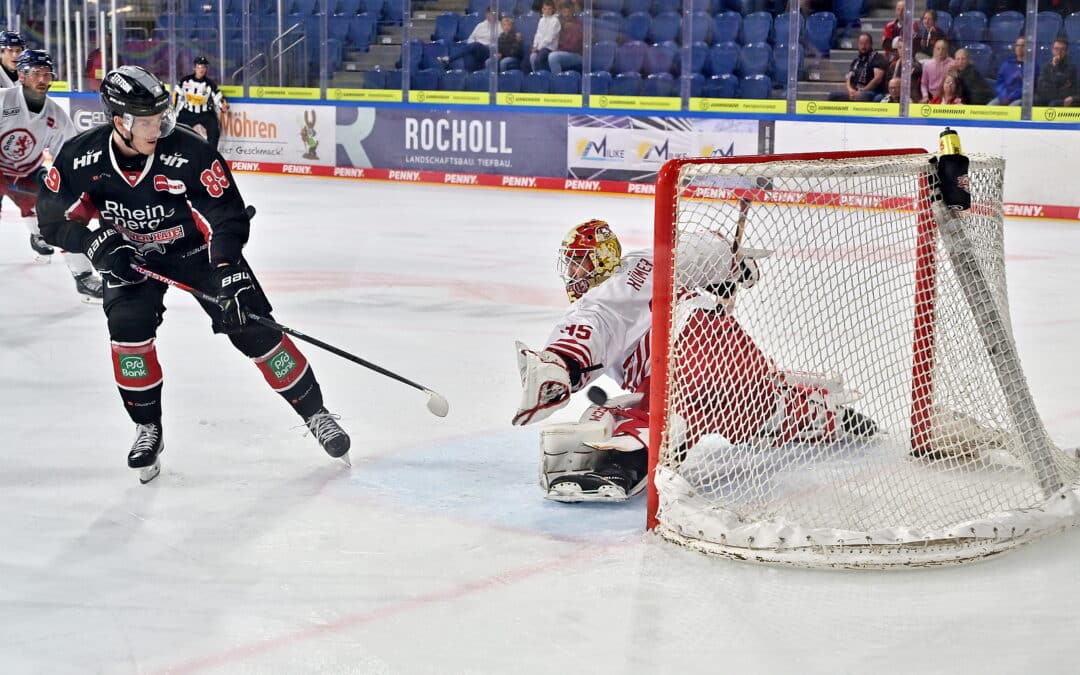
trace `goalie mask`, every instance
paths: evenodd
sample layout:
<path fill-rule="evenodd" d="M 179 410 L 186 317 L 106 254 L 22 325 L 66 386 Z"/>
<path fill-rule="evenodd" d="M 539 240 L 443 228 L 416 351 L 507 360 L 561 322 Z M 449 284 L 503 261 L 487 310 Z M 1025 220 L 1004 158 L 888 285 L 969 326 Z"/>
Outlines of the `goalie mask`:
<path fill-rule="evenodd" d="M 560 277 L 563 282 L 570 301 L 574 302 L 615 273 L 620 266 L 622 253 L 619 241 L 606 222 L 594 219 L 578 225 L 571 229 L 564 239 L 560 248 L 557 264 Z"/>

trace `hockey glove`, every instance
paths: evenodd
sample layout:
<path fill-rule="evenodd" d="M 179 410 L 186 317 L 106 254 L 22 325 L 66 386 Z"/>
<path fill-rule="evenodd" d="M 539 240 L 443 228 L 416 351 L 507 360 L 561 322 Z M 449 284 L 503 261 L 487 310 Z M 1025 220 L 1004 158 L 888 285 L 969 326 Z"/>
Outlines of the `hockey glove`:
<path fill-rule="evenodd" d="M 213 273 L 213 278 L 218 287 L 218 302 L 222 309 L 222 324 L 227 333 L 239 331 L 245 326 L 250 305 L 256 294 L 253 282 L 249 271 L 237 265 L 230 263 L 214 268 Z"/>
<path fill-rule="evenodd" d="M 568 366 L 559 355 L 547 350 L 536 352 L 520 342 L 516 343 L 518 365 L 523 389 L 520 406 L 512 421 L 517 426 L 526 425 L 544 419 L 568 403 L 571 391 L 571 381 Z"/>
<path fill-rule="evenodd" d="M 130 267 L 134 263 L 141 262 L 137 249 L 112 227 L 106 226 L 96 231 L 90 232 L 84 241 L 84 252 L 96 269 L 121 284 L 135 284 L 144 281 L 146 277 Z"/>

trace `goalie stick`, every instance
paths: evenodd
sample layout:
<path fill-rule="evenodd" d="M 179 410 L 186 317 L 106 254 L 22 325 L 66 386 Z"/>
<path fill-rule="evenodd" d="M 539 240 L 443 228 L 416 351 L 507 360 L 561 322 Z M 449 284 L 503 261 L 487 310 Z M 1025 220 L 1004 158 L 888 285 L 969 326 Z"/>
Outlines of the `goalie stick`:
<path fill-rule="evenodd" d="M 385 376 L 422 391 L 428 395 L 427 409 L 434 415 L 444 417 L 448 414 L 449 406 L 445 397 L 417 383 L 384 368 L 327 343 L 255 313 L 248 311 L 245 315 L 252 321 L 300 339 Z M 185 284 L 133 263 L 132 269 L 150 278 L 185 291 L 202 300 L 216 304 L 221 304 L 217 298 Z"/>

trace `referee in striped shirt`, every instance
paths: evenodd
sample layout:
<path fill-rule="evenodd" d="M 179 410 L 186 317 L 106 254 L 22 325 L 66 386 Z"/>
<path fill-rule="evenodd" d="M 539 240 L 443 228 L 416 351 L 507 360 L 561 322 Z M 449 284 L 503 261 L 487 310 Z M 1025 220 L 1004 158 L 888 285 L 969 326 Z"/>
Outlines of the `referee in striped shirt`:
<path fill-rule="evenodd" d="M 190 126 L 216 148 L 220 135 L 220 127 L 217 111 L 228 112 L 228 104 L 215 82 L 207 77 L 209 62 L 205 56 L 198 56 L 194 62 L 194 73 L 183 78 L 175 90 L 174 96 L 178 122 Z"/>

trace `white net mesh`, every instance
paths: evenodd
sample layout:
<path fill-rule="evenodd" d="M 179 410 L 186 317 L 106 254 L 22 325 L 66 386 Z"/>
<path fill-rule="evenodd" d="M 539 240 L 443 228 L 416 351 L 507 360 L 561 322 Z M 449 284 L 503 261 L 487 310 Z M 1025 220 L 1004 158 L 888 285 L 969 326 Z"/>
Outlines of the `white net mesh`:
<path fill-rule="evenodd" d="M 656 298 L 656 321 L 669 320 L 670 340 L 654 354 L 653 373 L 668 374 L 656 482 L 659 498 L 659 534 L 703 551 L 762 561 L 812 565 L 879 566 L 957 562 L 990 555 L 1076 522 L 1078 461 L 1052 445 L 1030 401 L 1011 335 L 1004 273 L 1001 210 L 1003 163 L 995 158 L 973 157 L 969 174 L 974 207 L 960 217 L 957 241 L 942 236 L 953 215 L 930 210 L 927 154 L 820 161 L 688 164 L 682 167 L 669 224 L 675 271 L 672 296 Z M 761 279 L 749 289 L 730 280 L 750 277 L 732 258 L 733 249 L 755 257 Z"/>

